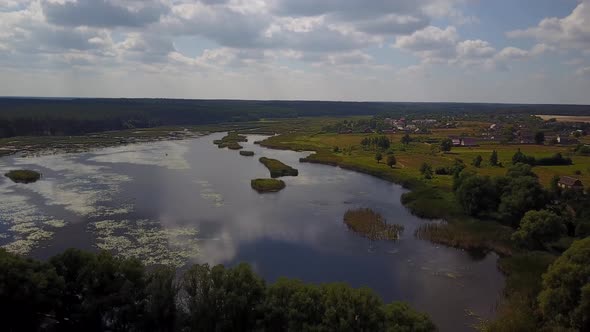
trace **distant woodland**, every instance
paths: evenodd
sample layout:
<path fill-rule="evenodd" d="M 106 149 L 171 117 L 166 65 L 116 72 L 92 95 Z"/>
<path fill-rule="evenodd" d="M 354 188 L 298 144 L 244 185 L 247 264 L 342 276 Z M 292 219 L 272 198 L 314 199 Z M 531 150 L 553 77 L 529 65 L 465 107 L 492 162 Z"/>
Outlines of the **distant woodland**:
<path fill-rule="evenodd" d="M 357 115 L 398 114 L 402 116 L 414 113 L 425 115 L 441 113 L 454 114 L 460 117 L 465 114 L 487 114 L 510 113 L 582 115 L 590 115 L 590 106 L 566 105 L 521 105 L 499 104 L 435 103 L 338 102 L 296 101 L 252 101 L 230 100 L 184 100 L 162 99 L 77 99 L 55 98 L 0 98 L 0 137 L 25 136 L 75 135 L 93 132 L 174 125 L 197 125 L 227 122 L 251 121 L 263 118 L 284 118 L 310 116 L 342 116 Z"/>

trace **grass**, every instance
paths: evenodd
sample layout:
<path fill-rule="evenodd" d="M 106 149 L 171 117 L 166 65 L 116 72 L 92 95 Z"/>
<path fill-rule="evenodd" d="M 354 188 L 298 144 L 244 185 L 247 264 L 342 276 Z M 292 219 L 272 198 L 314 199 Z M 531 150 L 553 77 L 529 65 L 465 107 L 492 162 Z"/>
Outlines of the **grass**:
<path fill-rule="evenodd" d="M 269 169 L 271 177 L 274 178 L 286 176 L 298 176 L 298 170 L 291 167 L 275 159 L 265 158 L 267 157 L 263 157 L 258 160 L 263 164 Z"/>
<path fill-rule="evenodd" d="M 404 229 L 403 225 L 391 224 L 387 224 L 386 220 L 379 214 L 368 208 L 360 208 L 362 209 L 348 210 L 344 216 L 344 222 L 350 230 L 374 241 L 379 240 L 395 240 L 399 239 L 400 234 Z"/>
<path fill-rule="evenodd" d="M 239 151 L 240 155 L 245 156 L 250 156 L 250 157 L 255 155 L 256 154 L 252 151 L 240 151 L 240 153 Z"/>
<path fill-rule="evenodd" d="M 38 172 L 30 170 L 12 170 L 5 174 L 6 177 L 10 178 L 13 182 L 18 183 L 23 183 L 27 184 L 29 183 L 33 183 L 37 181 L 41 178 L 41 174 Z"/>
<path fill-rule="evenodd" d="M 285 182 L 281 180 L 271 179 L 252 179 L 251 182 L 251 187 L 260 193 L 264 193 L 277 192 L 283 190 L 286 186 Z"/>

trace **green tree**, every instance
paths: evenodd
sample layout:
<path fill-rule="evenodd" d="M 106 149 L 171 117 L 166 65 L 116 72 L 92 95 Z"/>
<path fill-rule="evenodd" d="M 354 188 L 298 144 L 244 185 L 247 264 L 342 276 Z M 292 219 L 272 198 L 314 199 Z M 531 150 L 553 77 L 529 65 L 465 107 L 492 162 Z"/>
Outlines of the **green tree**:
<path fill-rule="evenodd" d="M 241 264 L 228 270 L 220 264 L 212 268 L 207 265 L 196 265 L 186 272 L 183 277 L 184 305 L 187 309 L 188 322 L 192 330 L 203 331 L 250 331 L 254 329 L 263 299 L 265 287 L 264 281 L 252 271 L 249 265 Z"/>
<path fill-rule="evenodd" d="M 442 151 L 447 152 L 451 151 L 451 150 L 453 146 L 453 141 L 449 138 L 445 138 L 447 139 L 443 139 L 440 145 L 441 152 Z"/>
<path fill-rule="evenodd" d="M 540 131 L 536 133 L 534 139 L 535 139 L 535 143 L 539 145 L 543 145 L 545 141 L 545 136 L 544 132 Z"/>
<path fill-rule="evenodd" d="M 179 287 L 176 282 L 176 272 L 173 268 L 165 267 L 157 267 L 148 274 L 147 278 L 145 296 L 145 317 L 141 320 L 145 326 L 141 327 L 143 331 L 149 331 L 160 332 L 173 331 L 176 329 L 177 319 L 177 311 L 176 304 Z"/>
<path fill-rule="evenodd" d="M 0 311 L 2 315 L 2 329 L 6 331 L 36 331 L 46 315 L 54 316 L 55 308 L 60 306 L 59 295 L 63 290 L 63 282 L 51 265 L 29 259 L 25 259 L 8 252 L 0 247 Z"/>
<path fill-rule="evenodd" d="M 520 245 L 531 249 L 544 248 L 544 244 L 558 239 L 566 233 L 567 229 L 559 216 L 552 212 L 546 210 L 536 211 L 533 210 L 526 213 L 520 222 L 520 225 L 517 231 L 512 234 L 512 239 Z"/>
<path fill-rule="evenodd" d="M 520 163 L 527 164 L 533 166 L 535 165 L 536 161 L 534 157 L 525 155 L 519 148 L 518 151 L 513 155 L 512 160 L 512 164 L 516 165 L 516 164 Z"/>
<path fill-rule="evenodd" d="M 265 299 L 261 311 L 265 314 L 260 322 L 260 327 L 267 331 L 308 331 L 317 330 L 321 325 L 325 309 L 322 294 L 318 286 L 312 285 L 307 285 L 300 281 L 284 278 L 280 278 L 277 282 L 267 288 Z"/>
<path fill-rule="evenodd" d="M 390 155 L 388 155 L 387 158 L 386 162 L 389 167 L 393 168 L 397 163 L 396 157 L 392 154 Z"/>
<path fill-rule="evenodd" d="M 527 177 L 532 177 L 537 178 L 537 175 L 532 171 L 532 167 L 530 165 L 521 163 L 517 163 L 509 168 L 506 174 L 506 176 L 510 178 Z"/>
<path fill-rule="evenodd" d="M 411 143 L 412 139 L 409 134 L 406 133 L 401 139 L 401 143 L 405 145 L 407 145 Z"/>
<path fill-rule="evenodd" d="M 520 220 L 526 212 L 543 208 L 547 202 L 547 196 L 542 186 L 539 184 L 538 179 L 528 176 L 525 176 L 511 179 L 503 189 L 498 209 L 501 219 L 510 223 L 516 228 Z"/>
<path fill-rule="evenodd" d="M 559 186 L 560 176 L 556 175 L 552 177 L 550 184 L 550 191 L 551 195 L 555 198 L 558 198 L 561 194 L 561 187 Z"/>
<path fill-rule="evenodd" d="M 483 159 L 481 155 L 479 155 L 475 157 L 472 163 L 472 165 L 476 167 L 476 168 L 480 168 L 483 161 Z"/>
<path fill-rule="evenodd" d="M 569 249 L 564 252 L 549 268 L 547 272 L 543 275 L 543 287 L 538 299 L 541 313 L 544 319 L 549 323 L 579 331 L 590 331 L 590 237 L 574 242 Z"/>
<path fill-rule="evenodd" d="M 433 175 L 432 165 L 431 167 L 431 165 L 427 163 L 423 163 L 420 168 L 420 172 L 425 179 L 432 179 Z"/>
<path fill-rule="evenodd" d="M 139 261 L 132 259 L 119 259 L 106 252 L 95 254 L 85 252 L 75 249 L 68 249 L 63 253 L 51 258 L 50 262 L 55 268 L 57 274 L 63 278 L 65 285 L 60 301 L 62 305 L 56 317 L 60 322 L 62 330 L 70 329 L 75 330 L 98 331 L 110 330 L 117 331 L 125 331 L 137 328 L 138 318 L 143 316 L 142 307 L 138 305 L 145 297 L 144 291 L 145 283 L 144 267 Z"/>
<path fill-rule="evenodd" d="M 496 150 L 493 150 L 493 151 L 490 157 L 489 162 L 492 167 L 495 167 L 499 165 L 498 156 L 498 154 Z"/>
<path fill-rule="evenodd" d="M 431 332 L 436 331 L 436 327 L 428 317 L 427 315 L 415 311 L 406 304 L 398 302 L 385 305 L 386 327 L 383 331 L 392 332 Z"/>
<path fill-rule="evenodd" d="M 377 152 L 375 156 L 375 161 L 376 159 L 377 163 L 380 163 L 383 158 L 382 154 L 381 152 Z"/>
<path fill-rule="evenodd" d="M 498 205 L 496 190 L 490 178 L 476 175 L 472 175 L 465 178 L 459 179 L 460 183 L 455 193 L 457 198 L 463 209 L 468 215 L 477 216 L 487 213 L 496 209 Z"/>
<path fill-rule="evenodd" d="M 322 297 L 325 310 L 322 319 L 322 326 L 321 330 L 344 331 L 378 331 L 382 329 L 385 319 L 385 315 L 381 308 L 383 304 L 379 297 L 372 291 L 367 288 L 354 289 L 347 285 L 342 283 L 334 283 L 332 284 L 326 284 L 321 286 Z"/>

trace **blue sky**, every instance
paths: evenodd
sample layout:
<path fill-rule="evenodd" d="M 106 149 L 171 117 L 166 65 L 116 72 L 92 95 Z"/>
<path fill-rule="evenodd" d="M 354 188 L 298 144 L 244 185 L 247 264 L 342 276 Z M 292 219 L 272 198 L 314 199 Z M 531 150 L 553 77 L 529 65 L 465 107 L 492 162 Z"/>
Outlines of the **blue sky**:
<path fill-rule="evenodd" d="M 239 0 L 0 0 L 0 96 L 144 97 L 337 100 L 556 103 L 590 104 L 590 0 Z"/>

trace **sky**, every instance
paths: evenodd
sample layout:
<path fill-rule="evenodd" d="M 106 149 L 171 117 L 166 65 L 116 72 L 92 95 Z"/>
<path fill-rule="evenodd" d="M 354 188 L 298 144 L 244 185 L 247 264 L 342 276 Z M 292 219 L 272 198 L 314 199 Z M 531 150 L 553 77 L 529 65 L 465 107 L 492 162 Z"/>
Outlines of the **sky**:
<path fill-rule="evenodd" d="M 590 104 L 590 0 L 125 0 L 0 0 L 0 96 L 93 97 L 139 97 L 162 98 L 383 101 L 549 103 Z"/>

